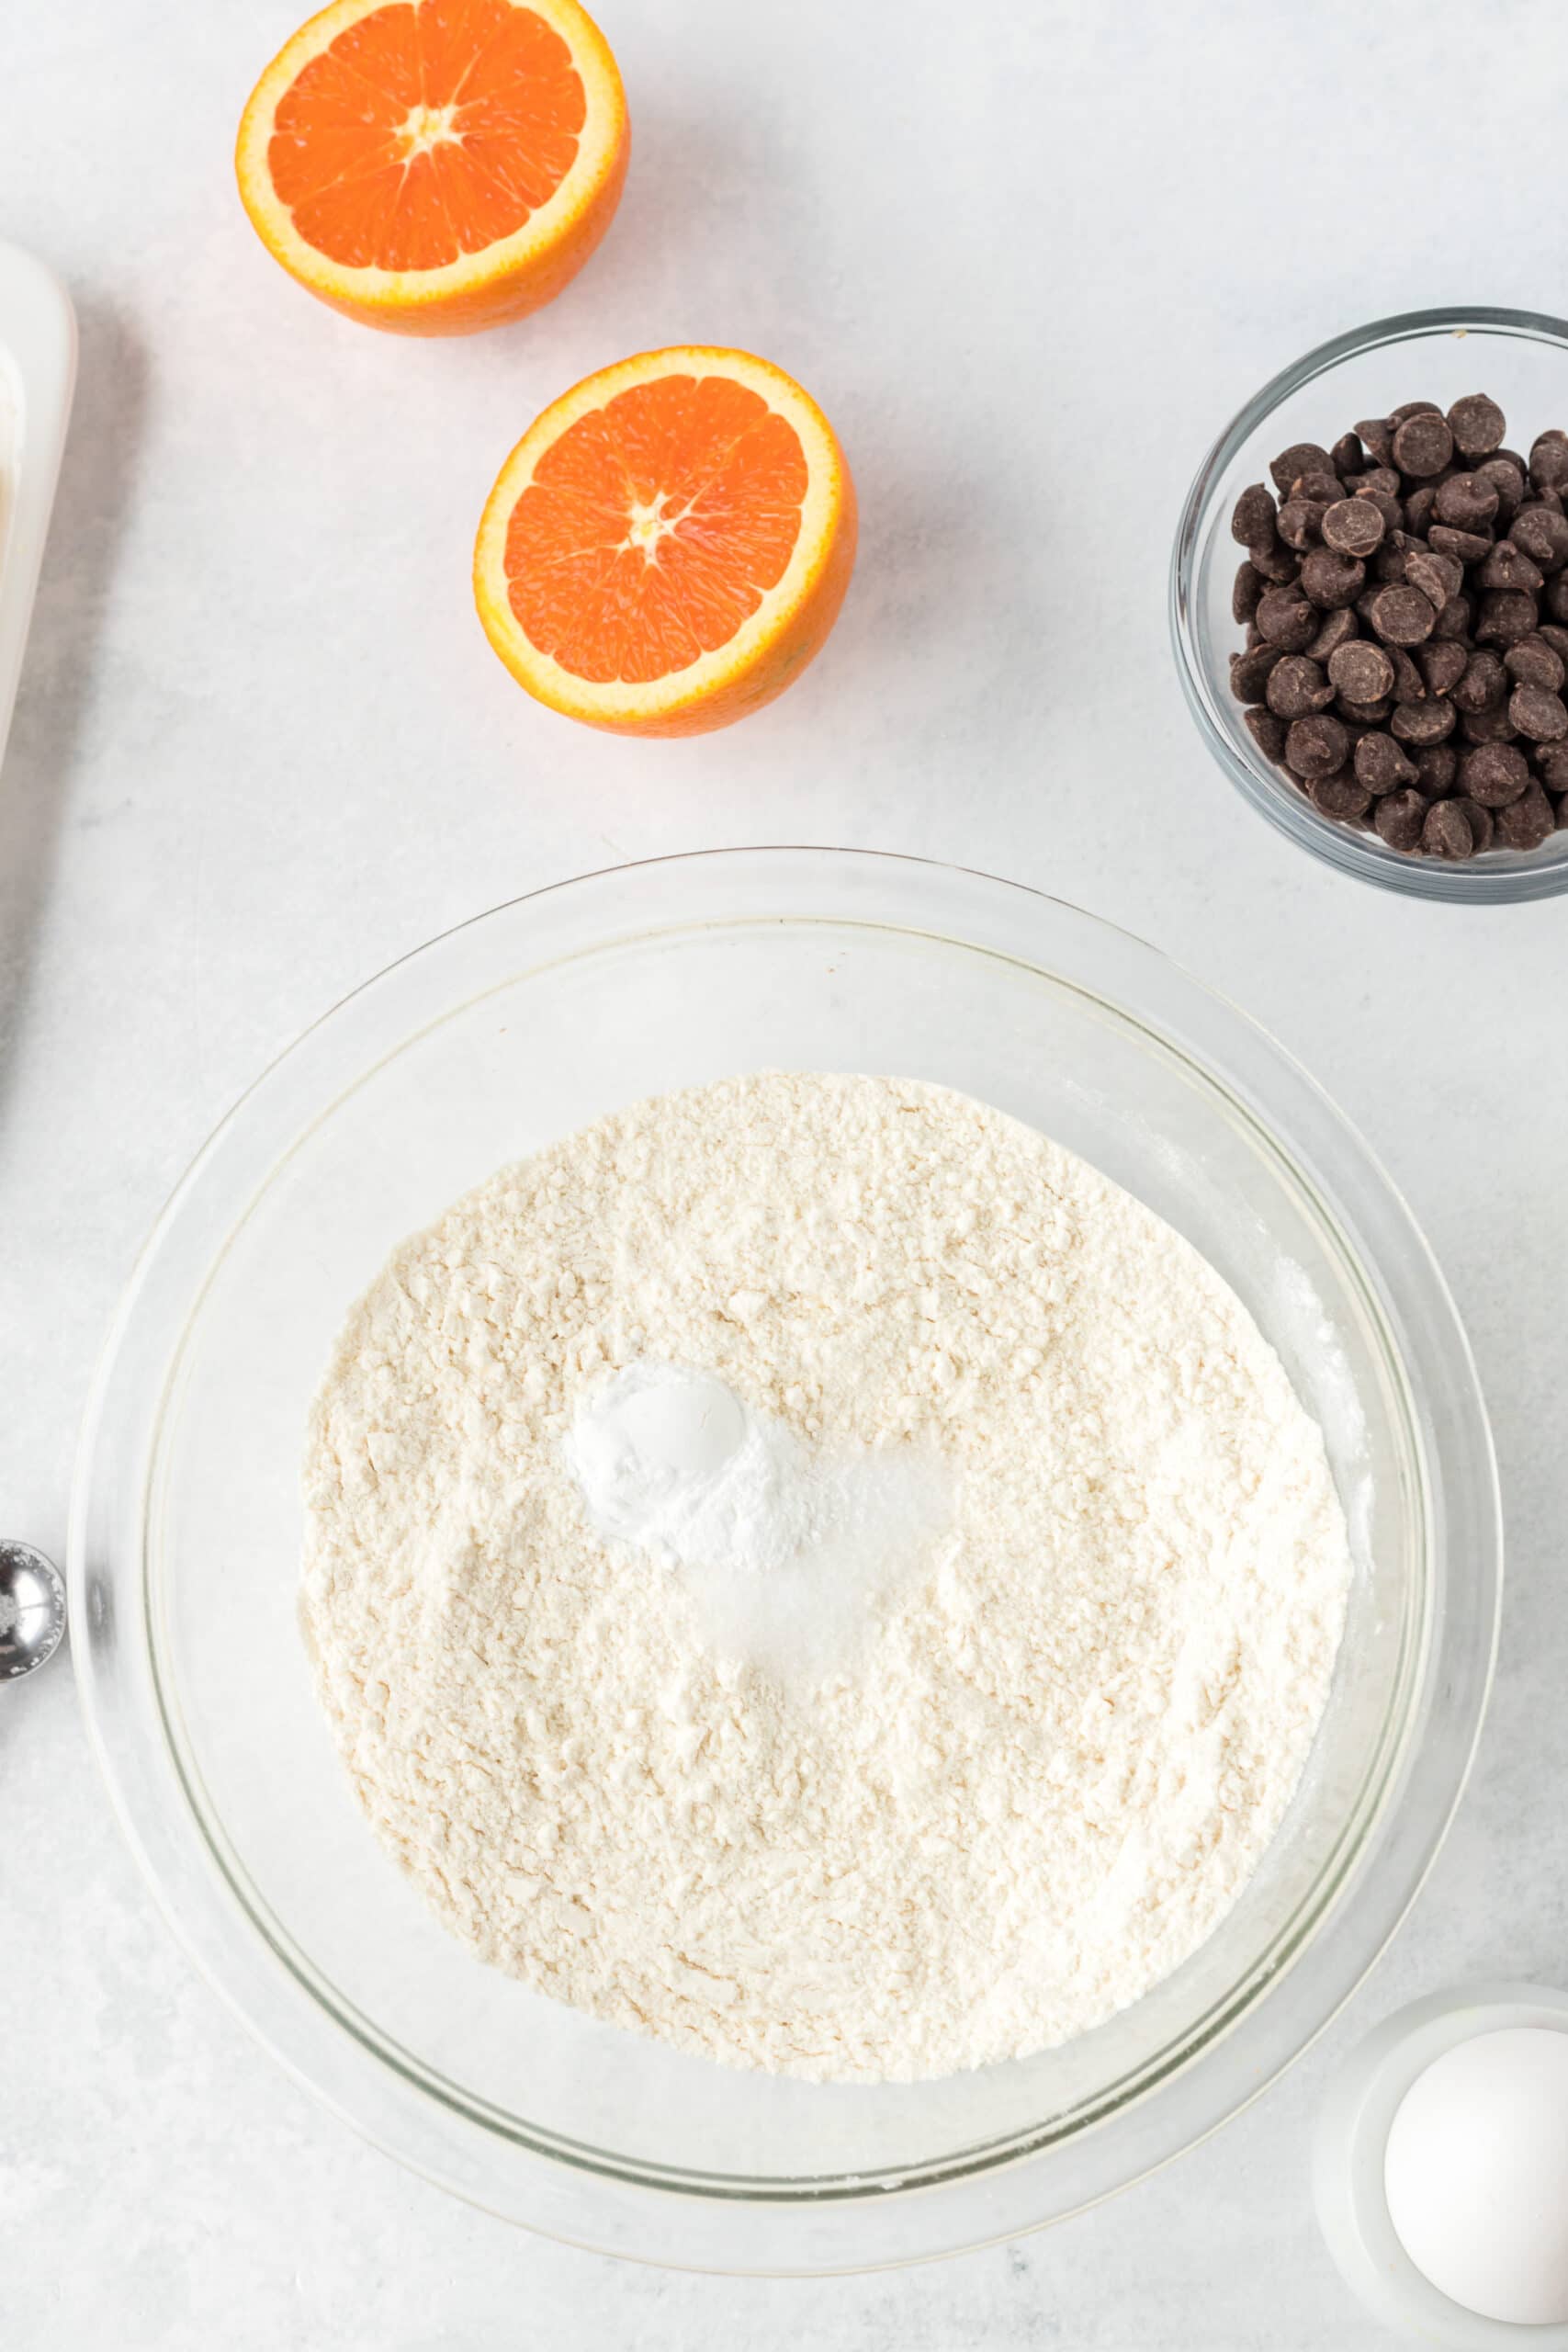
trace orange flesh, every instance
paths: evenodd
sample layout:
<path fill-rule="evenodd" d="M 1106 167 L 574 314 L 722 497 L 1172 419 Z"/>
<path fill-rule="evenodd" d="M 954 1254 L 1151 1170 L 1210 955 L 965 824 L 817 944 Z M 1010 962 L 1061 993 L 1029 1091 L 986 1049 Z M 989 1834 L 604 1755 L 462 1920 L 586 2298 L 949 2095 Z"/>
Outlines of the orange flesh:
<path fill-rule="evenodd" d="M 574 162 L 586 116 L 585 94 L 567 44 L 538 15 L 508 0 L 394 0 L 352 25 L 304 68 L 278 103 L 267 161 L 276 191 L 304 241 L 341 266 L 400 272 L 439 268 L 514 234 L 556 190 Z"/>
<path fill-rule="evenodd" d="M 652 684 L 729 642 L 785 573 L 797 538 L 809 470 L 795 427 L 751 390 L 728 378 L 671 375 L 629 389 L 576 421 L 543 456 L 510 517 L 504 559 L 512 611 L 529 642 L 570 673 L 592 683 Z"/>

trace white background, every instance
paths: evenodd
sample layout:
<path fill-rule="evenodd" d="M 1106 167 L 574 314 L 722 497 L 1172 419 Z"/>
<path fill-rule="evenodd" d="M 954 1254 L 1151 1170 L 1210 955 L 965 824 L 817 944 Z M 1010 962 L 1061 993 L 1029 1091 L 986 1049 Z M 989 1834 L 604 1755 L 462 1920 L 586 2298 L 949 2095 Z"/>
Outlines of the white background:
<path fill-rule="evenodd" d="M 1500 1442 L 1512 1549 L 1502 1670 L 1477 1777 L 1441 1863 L 1390 1959 L 1315 2052 L 1218 2140 L 1104 2211 L 1010 2249 L 866 2281 L 727 2283 L 626 2268 L 525 2237 L 403 2176 L 297 2090 L 217 2004 L 170 1942 L 107 1815 L 63 1667 L 0 1696 L 0 2205 L 7 2352 L 458 2352 L 512 2345 L 927 2352 L 963 2346 L 1359 2352 L 1385 2339 L 1349 2302 L 1317 2241 L 1305 2188 L 1310 2127 L 1333 2059 L 1400 1999 L 1474 1973 L 1568 1978 L 1563 1234 L 1568 1231 L 1568 912 L 1559 902 L 1481 913 L 1404 902 L 1334 876 L 1261 825 L 1209 763 L 1180 703 L 1164 629 L 1165 572 L 1177 509 L 1201 449 L 1245 394 L 1313 342 L 1391 310 L 1453 300 L 1568 310 L 1562 174 L 1568 50 L 1559 2 L 1180 0 L 603 0 L 636 126 L 623 211 L 588 272 L 537 319 L 478 339 L 422 346 L 340 322 L 286 280 L 254 242 L 232 193 L 230 143 L 250 83 L 293 23 L 295 0 L 15 0 L 4 17 L 0 227 L 62 270 L 82 313 L 82 387 L 0 807 L 0 1523 L 61 1553 L 74 1430 L 94 1353 L 142 1232 L 193 1149 L 263 1063 L 343 991 L 412 944 L 498 899 L 609 862 L 705 845 L 789 839 L 905 849 L 1015 875 L 1142 933 L 1247 1007 L 1308 1063 L 1381 1151 L 1436 1245 L 1474 1339 Z M 641 747 L 582 731 L 531 706 L 488 650 L 468 597 L 470 537 L 499 462 L 539 406 L 590 369 L 641 347 L 685 339 L 753 346 L 800 376 L 840 428 L 863 496 L 861 566 L 829 650 L 781 704 L 705 741 Z"/>

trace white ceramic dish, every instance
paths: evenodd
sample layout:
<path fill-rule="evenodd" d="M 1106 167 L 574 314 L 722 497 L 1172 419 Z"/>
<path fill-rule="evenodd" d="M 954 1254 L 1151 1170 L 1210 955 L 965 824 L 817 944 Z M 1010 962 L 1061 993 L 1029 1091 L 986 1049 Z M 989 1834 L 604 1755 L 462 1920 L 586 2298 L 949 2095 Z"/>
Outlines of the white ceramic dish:
<path fill-rule="evenodd" d="M 1369 2310 L 1388 2328 L 1458 2352 L 1568 2352 L 1568 2324 L 1516 2324 L 1487 2318 L 1451 2301 L 1415 2266 L 1395 2231 L 1384 2183 L 1384 2158 L 1396 2112 L 1417 2078 L 1445 2052 L 1481 2035 L 1522 2027 L 1568 2032 L 1568 1996 L 1551 1987 L 1490 1982 L 1430 1996 L 1387 2018 L 1345 2062 L 1325 2105 L 1314 2150 L 1314 2186 L 1320 2225 L 1341 2275 Z"/>
<path fill-rule="evenodd" d="M 4 757 L 62 458 L 75 379 L 77 329 L 69 298 L 57 279 L 35 256 L 0 241 L 0 763 Z"/>

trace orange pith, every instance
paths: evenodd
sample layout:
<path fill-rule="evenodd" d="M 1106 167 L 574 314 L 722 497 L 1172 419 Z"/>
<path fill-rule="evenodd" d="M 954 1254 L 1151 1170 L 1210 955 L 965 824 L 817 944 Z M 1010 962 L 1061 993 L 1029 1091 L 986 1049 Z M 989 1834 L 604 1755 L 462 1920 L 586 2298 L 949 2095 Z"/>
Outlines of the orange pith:
<path fill-rule="evenodd" d="M 497 652 L 529 692 L 564 714 L 618 731 L 679 735 L 720 726 L 771 699 L 798 674 L 827 638 L 848 583 L 855 548 L 855 501 L 847 466 L 823 414 L 788 376 L 747 354 L 705 348 L 648 353 L 588 379 L 544 413 L 513 453 L 489 501 L 476 548 L 475 580 L 479 614 Z"/>
<path fill-rule="evenodd" d="M 237 165 L 242 194 L 254 223 L 277 259 L 322 299 L 362 318 L 414 332 L 445 332 L 523 314 L 557 293 L 595 245 L 618 201 L 628 145 L 624 101 L 612 54 L 574 0 L 337 0 L 299 32 L 256 86 L 242 124 Z"/>
<path fill-rule="evenodd" d="M 267 153 L 275 187 L 305 241 L 344 265 L 400 270 L 436 268 L 512 235 L 554 192 L 574 160 L 586 110 L 583 88 L 566 43 L 533 10 L 501 0 L 395 0 L 352 25 L 306 66 L 279 103 Z"/>
<path fill-rule="evenodd" d="M 729 640 L 782 577 L 797 538 L 808 473 L 798 435 L 755 391 L 719 375 L 697 380 L 682 374 L 623 391 L 571 425 L 543 456 L 508 523 L 505 563 L 512 609 L 531 642 L 574 675 L 595 682 L 647 683 L 680 670 Z"/>

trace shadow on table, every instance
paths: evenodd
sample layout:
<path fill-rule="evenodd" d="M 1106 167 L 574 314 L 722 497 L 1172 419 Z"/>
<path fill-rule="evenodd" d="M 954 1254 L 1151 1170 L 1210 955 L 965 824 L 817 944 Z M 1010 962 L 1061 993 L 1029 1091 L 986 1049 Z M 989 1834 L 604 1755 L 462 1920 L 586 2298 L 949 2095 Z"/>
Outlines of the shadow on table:
<path fill-rule="evenodd" d="M 146 363 L 127 322 L 90 300 L 78 306 L 80 356 L 75 400 L 0 789 L 0 1109 L 4 1105 L 26 1015 L 35 941 L 55 869 L 67 788 L 85 715 L 93 702 L 97 639 L 134 480 L 144 400 Z"/>

